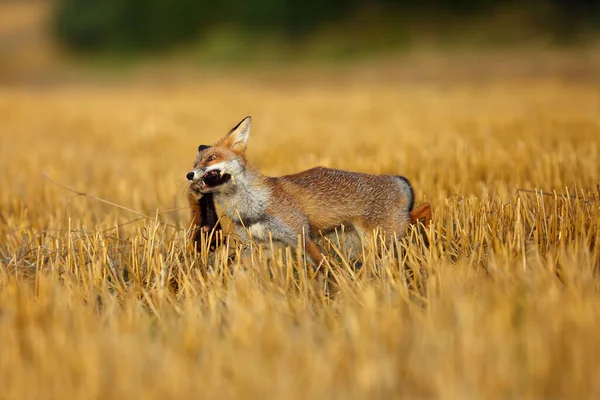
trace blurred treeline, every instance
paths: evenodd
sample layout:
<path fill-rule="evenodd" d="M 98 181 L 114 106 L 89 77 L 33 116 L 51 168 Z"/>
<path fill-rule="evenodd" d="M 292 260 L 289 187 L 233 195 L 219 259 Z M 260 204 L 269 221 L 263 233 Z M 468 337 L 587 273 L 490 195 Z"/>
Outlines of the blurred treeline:
<path fill-rule="evenodd" d="M 203 37 L 215 29 L 231 28 L 240 34 L 265 35 L 287 42 L 296 42 L 324 27 L 358 32 L 376 27 L 379 22 L 400 30 L 406 25 L 419 21 L 431 24 L 461 21 L 467 22 L 489 18 L 500 9 L 522 12 L 529 24 L 535 25 L 535 29 L 547 33 L 560 40 L 570 41 L 579 38 L 581 33 L 593 31 L 600 27 L 600 0 L 510 0 L 506 1 L 490 0 L 268 0 L 56 0 L 53 15 L 54 33 L 61 43 L 76 51 L 97 51 L 112 50 L 143 51 L 164 49 L 193 40 L 202 41 Z"/>

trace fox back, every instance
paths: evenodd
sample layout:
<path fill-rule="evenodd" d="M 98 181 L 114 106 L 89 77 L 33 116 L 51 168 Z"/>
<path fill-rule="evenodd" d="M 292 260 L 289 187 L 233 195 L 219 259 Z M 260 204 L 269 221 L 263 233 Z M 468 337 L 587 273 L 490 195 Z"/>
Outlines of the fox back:
<path fill-rule="evenodd" d="M 341 225 L 370 228 L 390 226 L 390 221 L 409 221 L 414 202 L 414 192 L 408 180 L 402 176 L 384 175 L 375 175 L 321 167 L 316 167 L 303 172 L 271 179 L 273 188 L 282 196 L 281 192 L 288 196 L 310 221 L 311 233 L 315 234 L 319 231 L 328 232 Z M 279 211 L 277 205 L 273 204 L 274 211 Z"/>

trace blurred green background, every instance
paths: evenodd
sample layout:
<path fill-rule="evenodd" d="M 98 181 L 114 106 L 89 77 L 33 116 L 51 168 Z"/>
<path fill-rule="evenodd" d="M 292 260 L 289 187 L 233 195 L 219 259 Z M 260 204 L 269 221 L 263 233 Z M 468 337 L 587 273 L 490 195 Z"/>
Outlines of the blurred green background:
<path fill-rule="evenodd" d="M 191 41 L 204 42 L 217 32 L 225 32 L 252 47 L 249 37 L 260 43 L 263 39 L 290 46 L 310 40 L 312 35 L 319 35 L 326 31 L 335 37 L 335 32 L 354 38 L 365 36 L 371 38 L 376 47 L 410 44 L 411 31 L 447 36 L 449 31 L 481 20 L 492 21 L 512 13 L 515 20 L 506 22 L 506 26 L 494 29 L 510 31 L 517 19 L 528 26 L 519 29 L 546 33 L 556 41 L 567 42 L 580 39 L 600 26 L 600 2 L 591 0 L 534 0 L 528 1 L 508 0 L 504 1 L 482 0 L 217 0 L 56 0 L 52 22 L 54 36 L 71 50 L 80 52 L 117 51 L 137 52 L 163 50 Z"/>
<path fill-rule="evenodd" d="M 425 51 L 449 57 L 467 53 L 480 55 L 498 50 L 519 49 L 526 56 L 533 50 L 588 48 L 586 55 L 596 51 L 600 26 L 600 0 L 533 0 L 529 1 L 455 0 L 159 0 L 0 0 L 0 82 L 56 80 L 58 76 L 71 76 L 74 70 L 81 72 L 81 65 L 89 76 L 90 69 L 122 72 L 125 65 L 184 65 L 192 69 L 222 67 L 246 68 L 255 65 L 276 68 L 322 63 L 352 65 L 359 61 L 405 56 Z"/>

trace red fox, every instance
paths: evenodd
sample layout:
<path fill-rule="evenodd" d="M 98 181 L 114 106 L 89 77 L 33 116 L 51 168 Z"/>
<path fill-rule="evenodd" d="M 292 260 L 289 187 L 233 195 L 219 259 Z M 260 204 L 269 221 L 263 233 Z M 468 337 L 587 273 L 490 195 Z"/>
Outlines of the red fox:
<path fill-rule="evenodd" d="M 322 234 L 329 234 L 342 225 L 347 229 L 365 232 L 379 228 L 387 239 L 392 240 L 395 233 L 399 238 L 405 236 L 407 226 L 420 220 L 427 226 L 431 218 L 431 209 L 429 203 L 425 203 L 414 209 L 414 190 L 406 177 L 390 175 L 377 175 L 320 167 L 281 177 L 271 177 L 263 175 L 248 163 L 245 152 L 251 126 L 251 116 L 242 119 L 225 137 L 212 146 L 200 145 L 193 170 L 185 175 L 189 183 L 188 197 L 193 210 L 194 225 L 198 232 L 198 226 L 206 231 L 213 228 L 217 222 L 213 199 L 222 207 L 225 213 L 235 224 L 240 235 L 245 238 L 247 231 L 255 241 L 269 241 L 269 232 L 273 240 L 295 248 L 298 242 L 298 235 L 302 235 L 305 251 L 314 265 L 318 265 L 324 256 L 314 240 Z"/>

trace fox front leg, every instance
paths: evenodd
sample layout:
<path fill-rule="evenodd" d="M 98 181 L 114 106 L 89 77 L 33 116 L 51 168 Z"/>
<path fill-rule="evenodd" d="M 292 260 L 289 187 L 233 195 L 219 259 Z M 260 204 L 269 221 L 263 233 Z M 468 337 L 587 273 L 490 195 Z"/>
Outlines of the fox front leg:
<path fill-rule="evenodd" d="M 302 244 L 303 249 L 302 249 L 304 253 L 307 258 L 307 260 L 314 268 L 318 268 L 325 258 L 325 256 L 318 246 L 313 240 L 308 237 L 305 237 Z"/>

